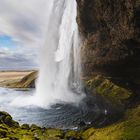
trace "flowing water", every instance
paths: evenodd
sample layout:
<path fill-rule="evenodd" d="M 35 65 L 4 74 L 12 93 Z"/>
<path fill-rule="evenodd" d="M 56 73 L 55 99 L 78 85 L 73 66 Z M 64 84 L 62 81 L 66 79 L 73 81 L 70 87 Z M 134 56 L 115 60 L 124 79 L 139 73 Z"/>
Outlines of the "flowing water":
<path fill-rule="evenodd" d="M 69 103 L 63 104 L 55 104 L 53 105 L 49 108 L 42 108 L 37 106 L 29 105 L 30 100 L 25 101 L 25 97 L 27 99 L 33 98 L 31 97 L 34 96 L 34 90 L 29 89 L 28 91 L 13 89 L 8 89 L 0 88 L 0 109 L 1 111 L 5 111 L 11 114 L 14 120 L 18 121 L 21 124 L 25 123 L 32 124 L 36 124 L 42 127 L 52 127 L 64 129 L 78 129 L 82 127 L 93 126 L 99 127 L 107 124 L 117 119 L 120 114 L 120 109 L 113 108 L 110 104 L 106 102 L 102 99 L 97 97 L 88 97 L 84 99 L 80 102 L 78 106 L 75 106 L 75 104 L 67 104 Z M 23 105 L 23 101 L 26 106 L 20 106 Z M 17 99 L 19 104 L 17 106 Z"/>
<path fill-rule="evenodd" d="M 46 13 L 48 16 L 46 41 L 45 45 L 41 48 L 40 67 L 39 78 L 37 84 L 37 93 L 36 91 L 37 104 L 41 105 L 42 106 L 46 106 L 50 104 L 64 102 L 75 103 L 73 102 L 77 103 L 85 96 L 81 89 L 81 81 L 79 80 L 80 74 L 80 41 L 78 33 L 78 29 L 76 21 L 77 11 L 77 5 L 75 0 L 48 0 L 48 13 Z"/>

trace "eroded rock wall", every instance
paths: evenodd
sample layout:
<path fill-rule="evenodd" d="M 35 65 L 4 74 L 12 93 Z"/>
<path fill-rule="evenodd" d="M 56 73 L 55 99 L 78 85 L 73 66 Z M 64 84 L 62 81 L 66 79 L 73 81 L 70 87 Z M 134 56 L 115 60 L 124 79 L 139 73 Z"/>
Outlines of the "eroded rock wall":
<path fill-rule="evenodd" d="M 140 85 L 140 27 L 140 0 L 77 0 L 78 6 L 78 14 L 77 19 L 79 26 L 80 33 L 83 37 L 82 55 L 82 59 L 83 77 L 90 77 L 99 74 L 99 73 L 110 78 L 116 82 L 120 83 L 124 86 L 128 87 L 132 89 L 137 89 Z"/>

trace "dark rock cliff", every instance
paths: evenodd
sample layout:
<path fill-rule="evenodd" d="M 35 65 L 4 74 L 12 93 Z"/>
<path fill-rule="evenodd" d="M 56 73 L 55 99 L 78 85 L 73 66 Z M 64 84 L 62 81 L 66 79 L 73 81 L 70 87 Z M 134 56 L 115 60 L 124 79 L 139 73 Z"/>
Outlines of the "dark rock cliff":
<path fill-rule="evenodd" d="M 82 55 L 82 59 L 83 77 L 90 77 L 99 74 L 103 75 L 110 78 L 113 81 L 122 85 L 122 86 L 130 88 L 136 92 L 140 90 L 140 31 L 140 0 L 77 0 L 78 6 L 78 14 L 77 19 L 79 26 L 80 33 L 83 37 Z"/>

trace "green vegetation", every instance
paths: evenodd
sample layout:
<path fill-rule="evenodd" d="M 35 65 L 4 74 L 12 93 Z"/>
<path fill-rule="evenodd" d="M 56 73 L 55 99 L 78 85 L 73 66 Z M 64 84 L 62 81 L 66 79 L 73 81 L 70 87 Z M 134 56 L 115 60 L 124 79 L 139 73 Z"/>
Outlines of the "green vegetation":
<path fill-rule="evenodd" d="M 102 128 L 98 129 L 92 128 L 90 128 L 83 132 L 81 132 L 82 136 L 85 140 L 140 140 L 140 106 L 137 107 L 132 109 L 127 110 L 124 116 L 120 121 L 113 124 L 109 126 Z"/>
<path fill-rule="evenodd" d="M 124 116 L 120 121 L 108 126 L 101 128 L 89 128 L 89 129 L 78 132 L 71 130 L 63 130 L 52 128 L 41 128 L 37 126 L 34 124 L 30 126 L 28 124 L 24 124 L 20 126 L 17 122 L 15 122 L 9 114 L 5 112 L 0 112 L 0 140 L 68 140 L 72 138 L 75 140 L 123 140 L 140 140 L 140 105 L 136 107 L 131 109 L 127 110 Z"/>
<path fill-rule="evenodd" d="M 125 104 L 127 100 L 131 97 L 132 94 L 131 91 L 129 91 L 119 86 L 118 86 L 109 80 L 104 77 L 100 75 L 95 76 L 97 77 L 92 78 L 89 80 L 85 82 L 85 86 L 86 88 L 90 93 L 99 95 L 110 101 L 114 104 L 121 105 L 121 104 Z"/>
<path fill-rule="evenodd" d="M 28 124 L 24 124 L 20 126 L 17 122 L 15 122 L 9 114 L 5 112 L 0 112 L 0 140 L 68 140 L 70 138 L 76 138 L 74 139 L 80 140 L 81 139 L 78 133 L 76 132 L 71 130 L 65 131 L 59 129 L 51 128 L 41 128 L 37 126 L 34 124 L 30 126 Z"/>

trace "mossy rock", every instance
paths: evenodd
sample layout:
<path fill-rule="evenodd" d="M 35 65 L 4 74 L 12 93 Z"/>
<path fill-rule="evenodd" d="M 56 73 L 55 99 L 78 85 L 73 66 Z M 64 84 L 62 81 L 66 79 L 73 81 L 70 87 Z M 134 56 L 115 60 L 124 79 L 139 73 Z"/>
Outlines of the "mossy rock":
<path fill-rule="evenodd" d="M 92 94 L 97 95 L 99 95 L 106 99 L 115 105 L 122 105 L 127 103 L 130 98 L 132 94 L 132 92 L 124 88 L 113 83 L 113 82 L 106 78 L 100 75 L 98 75 L 94 77 L 87 81 L 85 81 L 85 86 L 86 90 Z"/>
<path fill-rule="evenodd" d="M 80 134 L 75 131 L 71 130 L 68 130 L 65 135 L 65 139 L 70 140 L 68 139 L 73 140 L 81 140 L 81 138 Z"/>
<path fill-rule="evenodd" d="M 138 107 L 131 109 L 127 110 L 124 116 L 120 121 L 113 124 L 109 126 L 107 126 L 103 128 L 96 129 L 94 128 L 90 128 L 81 133 L 82 136 L 84 140 L 140 140 L 140 104 Z"/>
<path fill-rule="evenodd" d="M 9 114 L 5 112 L 0 112 L 0 139 L 17 140 L 62 140 L 64 137 L 64 133 L 63 131 L 59 129 L 47 128 L 42 128 L 34 124 L 32 124 L 29 128 L 29 125 L 28 124 L 24 124 L 20 126 L 15 124 L 17 124 L 19 123 L 15 122 Z"/>
<path fill-rule="evenodd" d="M 28 124 L 23 124 L 22 126 L 21 124 L 21 129 L 29 130 L 30 128 Z"/>
<path fill-rule="evenodd" d="M 50 128 L 46 129 L 47 138 L 49 139 L 53 138 L 60 139 L 64 138 L 64 132 L 61 130 L 59 129 Z"/>
<path fill-rule="evenodd" d="M 0 138 L 5 138 L 6 137 L 8 132 L 6 130 L 0 129 Z"/>
<path fill-rule="evenodd" d="M 25 124 L 16 128 L 17 127 L 11 127 L 6 124 L 4 124 L 4 122 L 0 124 L 0 139 L 9 140 L 140 140 L 140 104 L 139 106 L 131 109 L 128 109 L 124 115 L 124 116 L 120 121 L 108 126 L 101 128 L 90 128 L 86 130 L 81 130 L 83 131 L 78 132 L 71 130 L 69 130 L 63 131 L 59 129 L 49 128 L 41 128 L 35 125 L 33 125 L 30 127 L 28 127 L 28 124 Z M 0 112 L 0 114 L 6 115 L 6 116 L 10 114 L 4 112 Z"/>
<path fill-rule="evenodd" d="M 9 138 L 0 138 L 0 140 L 12 140 Z"/>
<path fill-rule="evenodd" d="M 19 123 L 13 120 L 11 116 L 9 116 L 11 115 L 5 112 L 0 112 L 0 123 L 8 125 L 10 127 L 19 127 Z"/>
<path fill-rule="evenodd" d="M 31 130 L 32 131 L 39 130 L 42 129 L 38 126 L 34 124 L 32 124 L 30 128 Z"/>

